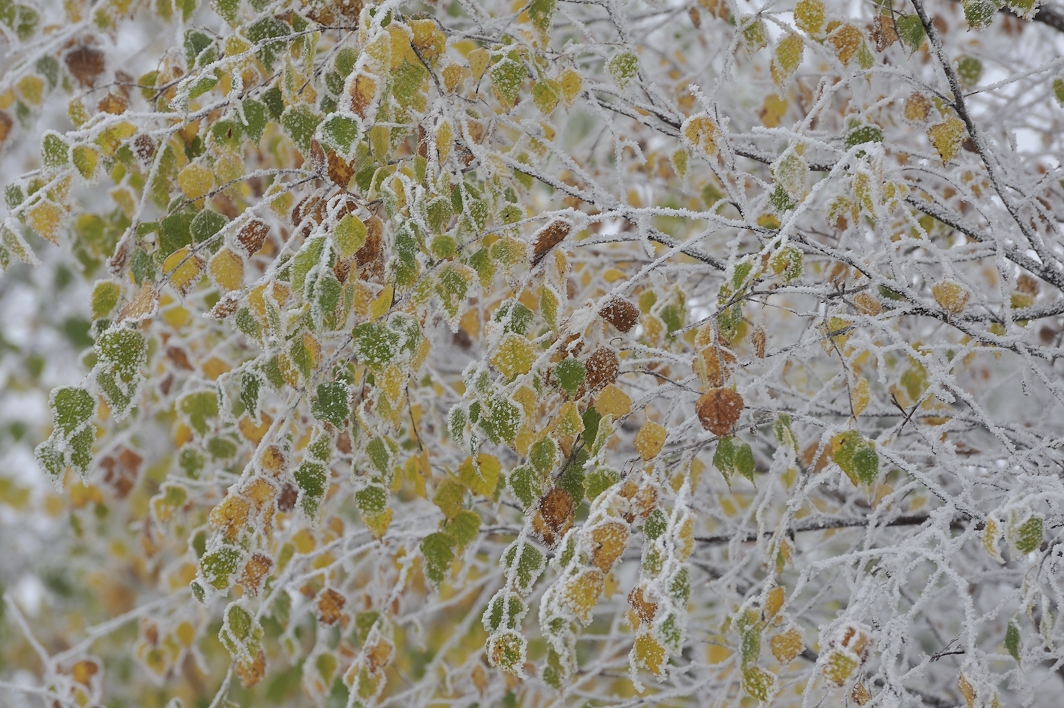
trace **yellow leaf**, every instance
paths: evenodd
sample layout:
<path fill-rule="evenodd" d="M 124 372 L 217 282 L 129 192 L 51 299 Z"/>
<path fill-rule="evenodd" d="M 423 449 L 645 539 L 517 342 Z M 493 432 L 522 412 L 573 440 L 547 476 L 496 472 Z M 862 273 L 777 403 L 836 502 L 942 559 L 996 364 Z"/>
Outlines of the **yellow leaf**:
<path fill-rule="evenodd" d="M 559 74 L 558 81 L 561 88 L 562 95 L 567 107 L 571 106 L 582 90 L 582 78 L 579 73 L 571 69 L 567 69 Z"/>
<path fill-rule="evenodd" d="M 630 656 L 633 664 L 639 668 L 645 668 L 660 677 L 665 675 L 663 669 L 665 657 L 665 649 L 655 637 L 648 633 L 641 633 L 636 639 Z"/>
<path fill-rule="evenodd" d="M 18 90 L 27 103 L 35 106 L 40 104 L 42 100 L 44 91 L 44 80 L 35 74 L 28 74 L 21 79 L 17 85 Z"/>
<path fill-rule="evenodd" d="M 209 273 L 211 277 L 223 290 L 228 291 L 240 289 L 243 285 L 244 265 L 243 260 L 232 250 L 224 248 L 212 257 L 209 266 Z"/>
<path fill-rule="evenodd" d="M 570 401 L 563 405 L 557 416 L 556 420 L 555 435 L 560 438 L 578 435 L 584 430 L 583 422 L 578 412 L 574 402 Z"/>
<path fill-rule="evenodd" d="M 804 647 L 801 631 L 795 627 L 791 628 L 772 637 L 769 643 L 772 654 L 781 665 L 786 665 L 795 659 L 801 652 Z"/>
<path fill-rule="evenodd" d="M 63 210 L 56 204 L 47 200 L 41 200 L 27 210 L 28 225 L 38 234 L 53 244 L 58 244 L 58 234 L 63 214 Z"/>
<path fill-rule="evenodd" d="M 870 401 L 869 383 L 867 379 L 859 376 L 850 393 L 851 403 L 854 416 L 860 415 L 867 407 Z"/>
<path fill-rule="evenodd" d="M 599 393 L 595 400 L 594 406 L 597 412 L 601 415 L 611 415 L 616 419 L 630 412 L 632 403 L 630 397 L 622 390 L 614 384 L 609 384 Z"/>
<path fill-rule="evenodd" d="M 799 29 L 811 35 L 820 35 L 824 27 L 825 21 L 825 8 L 822 0 L 801 0 L 795 5 L 794 15 L 795 23 Z"/>
<path fill-rule="evenodd" d="M 477 463 L 475 467 L 471 457 L 467 457 L 458 470 L 458 476 L 460 481 L 473 492 L 489 499 L 493 499 L 501 469 L 501 465 L 497 458 L 488 454 L 482 453 L 477 456 Z"/>
<path fill-rule="evenodd" d="M 204 260 L 196 254 L 191 254 L 189 247 L 183 247 L 169 256 L 164 262 L 163 270 L 169 277 L 170 284 L 181 296 L 185 296 L 197 282 L 205 266 Z"/>
<path fill-rule="evenodd" d="M 857 53 L 863 41 L 863 32 L 857 27 L 850 24 L 844 24 L 835 29 L 828 37 L 828 41 L 832 46 L 838 59 L 844 64 L 848 64 Z"/>
<path fill-rule="evenodd" d="M 769 591 L 765 606 L 765 616 L 769 619 L 775 617 L 782 608 L 785 600 L 785 589 L 781 586 L 777 586 Z"/>
<path fill-rule="evenodd" d="M 472 75 L 474 83 L 479 82 L 487 68 L 490 57 L 490 53 L 485 49 L 481 47 L 471 51 L 467 57 L 472 71 Z"/>
<path fill-rule="evenodd" d="M 717 151 L 717 137 L 719 130 L 715 123 L 706 115 L 698 115 L 688 119 L 682 127 L 682 136 L 691 148 L 710 156 L 715 155 Z"/>
<path fill-rule="evenodd" d="M 966 136 L 965 124 L 958 118 L 952 117 L 945 121 L 934 125 L 927 129 L 927 135 L 930 142 L 939 154 L 943 162 L 946 163 L 953 159 Z"/>
<path fill-rule="evenodd" d="M 516 376 L 528 373 L 531 369 L 536 357 L 535 347 L 533 343 L 525 337 L 511 331 L 503 337 L 498 349 L 491 359 L 492 366 L 507 378 L 511 379 Z"/>
<path fill-rule="evenodd" d="M 804 45 L 801 36 L 792 33 L 788 35 L 777 44 L 771 64 L 771 72 L 773 80 L 777 85 L 782 85 L 791 76 L 801 63 L 803 57 Z"/>
<path fill-rule="evenodd" d="M 614 563 L 622 554 L 626 548 L 629 537 L 629 526 L 619 521 L 606 521 L 592 528 L 589 532 L 591 551 L 591 562 L 604 573 L 609 573 Z"/>
<path fill-rule="evenodd" d="M 604 589 L 605 581 L 605 575 L 597 568 L 588 568 L 565 581 L 562 600 L 585 627 L 590 624 L 592 611 Z"/>
<path fill-rule="evenodd" d="M 958 314 L 962 312 L 971 294 L 959 284 L 955 282 L 946 280 L 938 283 L 932 287 L 932 291 L 937 303 L 949 314 L 954 315 Z"/>
<path fill-rule="evenodd" d="M 214 183 L 214 175 L 205 165 L 198 163 L 193 163 L 182 169 L 177 178 L 178 185 L 186 198 L 193 200 L 198 199 L 209 193 Z"/>
<path fill-rule="evenodd" d="M 667 436 L 667 432 L 665 428 L 659 424 L 652 421 L 647 421 L 640 429 L 636 435 L 634 441 L 634 445 L 644 462 L 652 459 L 658 455 L 662 448 Z"/>

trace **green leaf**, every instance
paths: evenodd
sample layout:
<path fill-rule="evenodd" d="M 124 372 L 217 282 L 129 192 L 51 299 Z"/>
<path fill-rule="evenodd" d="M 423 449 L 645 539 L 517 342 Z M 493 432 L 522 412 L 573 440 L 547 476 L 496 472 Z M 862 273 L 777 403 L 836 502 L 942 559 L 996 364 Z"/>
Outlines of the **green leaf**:
<path fill-rule="evenodd" d="M 449 575 L 451 563 L 454 558 L 454 548 L 455 541 L 450 535 L 440 532 L 427 535 L 421 542 L 419 548 L 425 561 L 424 570 L 425 575 L 436 587 Z"/>
<path fill-rule="evenodd" d="M 513 580 L 513 589 L 522 595 L 527 595 L 532 592 L 535 583 L 545 568 L 545 557 L 543 553 L 528 541 L 519 540 L 512 543 L 504 552 L 502 557 L 505 568 L 516 570 Z"/>
<path fill-rule="evenodd" d="M 411 106 L 418 110 L 422 110 L 425 102 L 425 95 L 422 90 L 429 73 L 419 62 L 404 61 L 401 65 L 391 72 L 392 80 L 392 93 L 399 105 L 405 108 Z"/>
<path fill-rule="evenodd" d="M 318 125 L 323 119 L 304 104 L 286 109 L 281 118 L 281 123 L 286 133 L 293 141 L 302 154 L 309 154 L 310 144 Z"/>
<path fill-rule="evenodd" d="M 346 383 L 340 382 L 321 383 L 317 387 L 317 394 L 312 405 L 312 415 L 318 420 L 329 423 L 338 428 L 343 428 L 350 413 L 349 400 L 349 389 Z"/>
<path fill-rule="evenodd" d="M 62 168 L 69 164 L 70 160 L 70 146 L 56 132 L 49 132 L 44 135 L 42 143 L 42 161 L 45 168 L 51 170 L 57 170 Z"/>
<path fill-rule="evenodd" d="M 734 439 L 730 436 L 727 436 L 719 438 L 713 459 L 713 465 L 721 472 L 725 479 L 730 485 L 730 478 L 735 469 L 735 450 Z"/>
<path fill-rule="evenodd" d="M 96 282 L 91 298 L 91 305 L 92 319 L 96 320 L 107 317 L 117 306 L 121 293 L 121 286 L 116 282 L 109 280 L 101 280 Z"/>
<path fill-rule="evenodd" d="M 366 452 L 374 468 L 382 475 L 387 475 L 390 471 L 392 456 L 390 451 L 384 439 L 380 437 L 375 437 L 367 443 Z"/>
<path fill-rule="evenodd" d="M 559 386 L 566 392 L 569 397 L 573 397 L 584 383 L 586 378 L 586 367 L 582 362 L 572 357 L 568 357 L 557 364 L 553 372 Z"/>
<path fill-rule="evenodd" d="M 755 461 L 751 446 L 744 442 L 735 453 L 734 464 L 735 470 L 752 483 L 754 482 Z"/>
<path fill-rule="evenodd" d="M 1018 662 L 1020 662 L 1021 639 L 1019 626 L 1016 620 L 1012 618 L 1007 626 L 1004 644 L 1009 654 Z"/>
<path fill-rule="evenodd" d="M 211 0 L 211 8 L 231 26 L 236 26 L 240 4 L 240 0 Z"/>
<path fill-rule="evenodd" d="M 489 71 L 493 91 L 496 97 L 506 109 L 512 108 L 515 104 L 518 95 L 527 77 L 527 72 L 524 66 L 510 58 L 506 57 L 494 65 Z"/>
<path fill-rule="evenodd" d="M 598 467 L 586 476 L 586 495 L 589 500 L 593 500 L 618 482 L 621 476 L 614 470 L 607 467 Z"/>
<path fill-rule="evenodd" d="M 962 0 L 965 17 L 970 27 L 976 30 L 983 30 L 991 24 L 996 13 L 1003 7 L 1004 3 L 1002 0 Z"/>
<path fill-rule="evenodd" d="M 617 85 L 623 89 L 627 87 L 633 78 L 635 78 L 639 70 L 639 63 L 638 58 L 633 52 L 622 52 L 613 56 L 608 63 L 607 68 Z"/>
<path fill-rule="evenodd" d="M 550 437 L 545 437 L 532 444 L 529 454 L 529 461 L 534 469 L 543 477 L 552 472 L 556 464 L 557 460 L 558 447 L 556 442 Z"/>
<path fill-rule="evenodd" d="M 342 156 L 348 155 L 352 146 L 359 138 L 359 129 L 358 124 L 355 120 L 339 114 L 333 114 L 324 120 L 321 128 L 322 142 L 323 148 L 332 149 Z"/>
<path fill-rule="evenodd" d="M 242 555 L 238 549 L 226 545 L 214 551 L 204 554 L 200 559 L 200 572 L 204 580 L 210 585 L 219 590 L 224 590 L 228 588 L 232 575 L 236 573 L 238 565 Z"/>
<path fill-rule="evenodd" d="M 862 125 L 852 129 L 846 134 L 845 141 L 846 149 L 866 143 L 883 141 L 883 133 L 882 129 L 874 125 Z"/>
<path fill-rule="evenodd" d="M 355 495 L 355 502 L 360 513 L 364 516 L 372 516 L 384 512 L 387 507 L 388 492 L 384 487 L 377 485 L 371 485 L 358 490 Z"/>
<path fill-rule="evenodd" d="M 224 215 L 209 209 L 202 209 L 192 220 L 189 226 L 189 230 L 193 240 L 196 243 L 202 243 L 216 234 L 228 224 L 228 220 Z"/>
<path fill-rule="evenodd" d="M 300 490 L 298 500 L 298 504 L 305 517 L 312 520 L 316 519 L 320 503 L 324 496 L 327 487 L 328 475 L 325 467 L 321 464 L 304 460 L 293 474 L 296 484 Z"/>
<path fill-rule="evenodd" d="M 546 36 L 550 28 L 553 16 L 556 6 L 556 0 L 532 0 L 528 7 L 527 11 L 534 27 L 544 36 Z"/>
<path fill-rule="evenodd" d="M 493 444 L 498 444 L 504 442 L 512 446 L 514 444 L 521 420 L 521 414 L 518 406 L 502 396 L 496 396 L 489 400 L 479 419 L 479 424 Z"/>
<path fill-rule="evenodd" d="M 187 420 L 190 427 L 200 435 L 206 435 L 209 429 L 208 421 L 217 418 L 219 414 L 219 406 L 217 394 L 214 390 L 204 390 L 186 394 L 179 399 L 178 408 Z"/>
<path fill-rule="evenodd" d="M 245 35 L 254 43 L 261 43 L 258 52 L 258 58 L 270 69 L 278 55 L 287 50 L 288 41 L 266 41 L 272 39 L 289 36 L 292 30 L 287 24 L 272 16 L 266 16 L 246 28 Z"/>
<path fill-rule="evenodd" d="M 519 466 L 510 472 L 508 483 L 515 496 L 525 508 L 529 507 L 543 494 L 543 477 L 529 466 Z"/>
<path fill-rule="evenodd" d="M 863 484 L 867 486 L 874 484 L 878 476 L 878 456 L 874 448 L 874 443 L 864 438 L 856 431 L 851 430 L 835 436 L 831 441 L 832 458 L 856 486 Z"/>
<path fill-rule="evenodd" d="M 192 244 L 191 225 L 195 215 L 186 210 L 167 216 L 160 220 L 159 256 L 165 258 L 179 249 Z"/>
<path fill-rule="evenodd" d="M 655 508 L 647 518 L 643 527 L 643 532 L 647 539 L 654 540 L 662 536 L 667 529 L 667 520 L 663 511 L 659 508 Z"/>
<path fill-rule="evenodd" d="M 1043 539 L 1044 525 L 1042 516 L 1033 515 L 1021 524 L 1010 529 L 1010 537 L 1017 552 L 1022 555 L 1031 553 L 1040 547 Z"/>
<path fill-rule="evenodd" d="M 895 21 L 896 25 L 897 33 L 902 42 L 913 52 L 919 49 L 922 45 L 926 36 L 925 30 L 921 21 L 917 15 L 898 16 Z"/>
<path fill-rule="evenodd" d="M 96 400 L 89 391 L 79 387 L 60 387 L 52 391 L 50 405 L 53 411 L 55 428 L 66 436 L 73 434 L 77 429 L 92 418 L 96 410 Z"/>
<path fill-rule="evenodd" d="M 562 96 L 560 84 L 552 79 L 545 79 L 538 82 L 533 86 L 532 93 L 533 101 L 539 110 L 546 116 L 552 115 L 558 104 Z"/>
<path fill-rule="evenodd" d="M 441 510 L 447 519 L 455 518 L 464 504 L 466 487 L 452 477 L 447 477 L 438 485 L 432 501 Z"/>
<path fill-rule="evenodd" d="M 241 108 L 243 115 L 243 123 L 246 128 L 247 135 L 252 142 L 257 145 L 261 139 L 269 119 L 268 109 L 264 103 L 251 99 L 247 99 L 241 104 Z"/>
<path fill-rule="evenodd" d="M 458 547 L 461 551 L 478 537 L 482 518 L 476 512 L 468 510 L 460 510 L 456 516 L 445 524 L 444 531 L 456 541 Z"/>

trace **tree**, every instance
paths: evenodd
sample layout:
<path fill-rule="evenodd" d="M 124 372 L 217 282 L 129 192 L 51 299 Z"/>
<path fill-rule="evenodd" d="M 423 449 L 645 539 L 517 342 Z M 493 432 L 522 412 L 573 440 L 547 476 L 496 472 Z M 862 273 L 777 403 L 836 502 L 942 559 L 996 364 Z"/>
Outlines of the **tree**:
<path fill-rule="evenodd" d="M 137 706 L 304 705 L 1056 705 L 1064 676 L 1061 367 L 1064 298 L 1061 13 L 1034 0 L 763 4 L 717 0 L 466 2 L 268 0 L 45 2 L 0 0 L 0 124 L 6 204 L 0 235 L 1 346 L 0 513 L 3 535 L 0 685 L 16 704 Z"/>

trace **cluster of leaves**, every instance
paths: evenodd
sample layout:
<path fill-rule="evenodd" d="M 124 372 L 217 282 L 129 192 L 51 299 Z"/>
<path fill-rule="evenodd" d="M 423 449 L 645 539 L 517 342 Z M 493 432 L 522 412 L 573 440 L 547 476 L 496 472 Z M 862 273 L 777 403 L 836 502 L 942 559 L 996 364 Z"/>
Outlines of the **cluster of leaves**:
<path fill-rule="evenodd" d="M 853 7 L 813 0 L 756 9 L 728 0 L 659 3 L 289 0 L 64 3 L 59 10 L 0 0 L 0 32 L 11 44 L 0 86 L 0 147 L 12 151 L 39 135 L 39 168 L 6 178 L 0 265 L 10 279 L 53 267 L 84 284 L 81 370 L 52 391 L 35 459 L 62 496 L 36 495 L 71 522 L 70 568 L 69 621 L 30 623 L 11 599 L 11 647 L 32 646 L 36 660 L 0 655 L 41 680 L 26 690 L 64 705 L 376 704 L 604 702 L 631 697 L 690 704 L 792 701 L 985 706 L 1053 698 L 1063 653 L 1060 531 L 1064 525 L 1058 356 L 1064 306 L 1064 174 L 1042 153 L 1063 148 L 1055 130 L 1064 93 L 1058 65 L 1016 55 L 1015 45 L 1050 47 L 1064 24 L 1027 3 L 900 3 Z M 121 60 L 123 31 L 138 26 L 179 38 L 175 46 Z M 1033 130 L 1048 147 L 1029 153 L 1013 136 Z"/>

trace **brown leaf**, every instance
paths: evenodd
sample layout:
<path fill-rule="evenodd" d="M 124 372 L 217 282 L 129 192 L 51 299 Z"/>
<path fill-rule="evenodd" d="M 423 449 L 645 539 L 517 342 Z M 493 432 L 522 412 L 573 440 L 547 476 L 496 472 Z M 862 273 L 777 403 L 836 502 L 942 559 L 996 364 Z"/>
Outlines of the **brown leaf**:
<path fill-rule="evenodd" d="M 153 284 L 145 283 L 138 292 L 132 301 L 128 303 L 121 309 L 117 318 L 118 323 L 129 321 L 137 322 L 154 316 L 157 310 L 158 294 Z"/>
<path fill-rule="evenodd" d="M 752 340 L 757 358 L 764 358 L 767 339 L 765 331 L 762 327 L 758 326 L 755 330 L 752 336 Z"/>
<path fill-rule="evenodd" d="M 269 225 L 261 219 L 253 218 L 244 224 L 236 238 L 237 241 L 248 256 L 253 255 L 262 248 L 269 233 L 270 229 Z"/>
<path fill-rule="evenodd" d="M 277 502 L 277 507 L 280 512 L 289 512 L 294 508 L 298 498 L 298 488 L 289 482 L 285 482 L 281 489 Z"/>
<path fill-rule="evenodd" d="M 332 625 L 339 621 L 342 615 L 342 611 L 346 601 L 345 597 L 331 588 L 327 588 L 319 594 L 317 605 L 319 622 L 324 625 Z"/>
<path fill-rule="evenodd" d="M 696 412 L 704 428 L 719 436 L 730 435 L 739 419 L 745 404 L 741 395 L 731 389 L 720 387 L 711 390 L 702 395 L 696 404 Z"/>
<path fill-rule="evenodd" d="M 383 241 L 383 223 L 379 218 L 374 216 L 364 221 L 367 231 L 366 243 L 355 253 L 355 260 L 360 270 L 362 279 L 369 281 L 379 281 L 383 278 L 384 270 Z"/>
<path fill-rule="evenodd" d="M 534 249 L 531 264 L 534 267 L 556 246 L 567 237 L 571 229 L 571 224 L 562 220 L 555 220 L 535 235 Z"/>
<path fill-rule="evenodd" d="M 320 143 L 316 139 L 312 139 L 310 145 L 309 166 L 311 170 L 316 173 L 321 174 L 325 172 L 327 166 L 325 153 Z"/>
<path fill-rule="evenodd" d="M 4 111 L 0 110 L 0 146 L 4 143 L 9 135 L 13 126 L 13 119 Z"/>
<path fill-rule="evenodd" d="M 186 353 L 181 348 L 174 346 L 169 346 L 166 351 L 167 357 L 180 369 L 190 371 L 194 368 L 189 361 Z"/>
<path fill-rule="evenodd" d="M 891 17 L 883 15 L 877 15 L 873 21 L 870 33 L 871 37 L 875 43 L 877 52 L 882 52 L 899 39 L 895 29 L 894 21 Z"/>
<path fill-rule="evenodd" d="M 651 623 L 656 615 L 658 605 L 646 598 L 644 586 L 640 585 L 634 588 L 629 594 L 627 598 L 629 603 L 635 611 L 640 620 L 647 623 Z"/>
<path fill-rule="evenodd" d="M 218 320 L 224 319 L 236 312 L 239 306 L 239 294 L 234 292 L 226 295 L 216 303 L 214 307 L 209 311 L 209 316 Z"/>
<path fill-rule="evenodd" d="M 620 331 L 626 333 L 639 321 L 639 310 L 634 304 L 623 298 L 614 296 L 599 311 L 600 316 Z"/>
<path fill-rule="evenodd" d="M 108 113 L 114 115 L 120 115 L 128 109 L 128 99 L 120 95 L 108 93 L 100 99 L 97 105 L 97 110 L 101 112 Z"/>
<path fill-rule="evenodd" d="M 585 362 L 586 372 L 586 386 L 593 391 L 617 380 L 619 369 L 619 360 L 616 352 L 607 348 L 599 348 L 591 354 Z"/>
<path fill-rule="evenodd" d="M 532 526 L 534 531 L 548 547 L 553 547 L 570 527 L 573 520 L 573 498 L 568 492 L 555 486 L 541 499 Z"/>
<path fill-rule="evenodd" d="M 722 387 L 730 375 L 732 367 L 736 360 L 735 356 L 728 350 L 719 346 L 711 344 L 702 350 L 701 354 L 704 373 L 708 384 L 715 387 Z"/>
<path fill-rule="evenodd" d="M 133 141 L 134 152 L 140 161 L 145 164 L 150 164 L 155 152 L 155 141 L 148 135 L 144 133 L 139 133 Z"/>
<path fill-rule="evenodd" d="M 104 72 L 106 63 L 105 55 L 102 51 L 83 45 L 74 49 L 65 56 L 65 62 L 70 73 L 75 78 L 82 88 L 89 88 L 94 87 L 96 79 Z"/>
<path fill-rule="evenodd" d="M 257 595 L 261 588 L 264 580 L 272 568 L 273 564 L 273 560 L 267 555 L 260 552 L 253 553 L 244 568 L 238 581 L 248 593 L 252 595 Z"/>
<path fill-rule="evenodd" d="M 327 156 L 329 179 L 339 187 L 346 190 L 354 173 L 353 167 L 333 150 L 330 150 Z"/>
<path fill-rule="evenodd" d="M 266 661 L 264 652 L 261 648 L 257 654 L 252 665 L 248 666 L 241 662 L 236 662 L 235 669 L 242 686 L 248 688 L 258 683 L 265 676 L 266 670 Z"/>
<path fill-rule="evenodd" d="M 105 472 L 103 479 L 104 485 L 110 488 L 118 499 L 123 499 L 131 492 L 136 483 L 143 457 L 129 449 L 123 447 L 116 453 L 109 454 L 100 460 L 99 465 Z"/>

